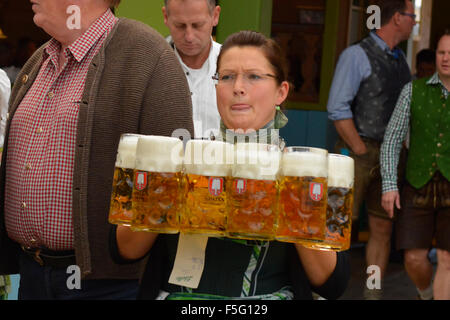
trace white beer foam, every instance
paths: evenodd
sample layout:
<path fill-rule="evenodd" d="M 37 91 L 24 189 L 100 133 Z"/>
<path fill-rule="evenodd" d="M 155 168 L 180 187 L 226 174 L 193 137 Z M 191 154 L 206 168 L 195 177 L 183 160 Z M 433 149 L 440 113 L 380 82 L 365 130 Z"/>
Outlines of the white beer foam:
<path fill-rule="evenodd" d="M 225 177 L 231 175 L 231 167 L 233 163 L 234 149 L 234 145 L 225 142 L 205 140 L 191 140 L 186 144 L 186 148 L 183 165 L 187 174 L 194 174 L 206 176 L 212 176 Z"/>
<path fill-rule="evenodd" d="M 319 151 L 317 150 L 325 150 L 315 148 L 315 150 L 308 151 L 302 152 L 284 152 L 282 156 L 281 169 L 282 176 L 299 177 L 322 177 L 326 178 L 328 175 L 328 167 L 327 152 Z"/>
<path fill-rule="evenodd" d="M 238 178 L 261 180 L 276 180 L 278 175 L 281 155 L 281 152 L 277 146 L 273 145 L 254 143 L 237 143 L 235 146 L 235 163 L 232 170 L 232 176 Z"/>
<path fill-rule="evenodd" d="M 119 142 L 115 166 L 118 167 L 128 169 L 134 169 L 135 167 L 136 153 L 136 149 L 138 140 L 141 135 L 133 134 L 123 134 Z"/>
<path fill-rule="evenodd" d="M 336 154 L 329 154 L 328 159 L 328 171 L 329 169 L 328 178 L 328 187 L 337 187 L 352 188 L 354 184 L 354 160 L 350 157 L 344 155 Z"/>
<path fill-rule="evenodd" d="M 136 154 L 136 169 L 152 172 L 170 172 L 168 173 L 179 172 L 182 170 L 183 152 L 183 143 L 179 138 L 160 136 L 143 136 L 138 139 Z"/>

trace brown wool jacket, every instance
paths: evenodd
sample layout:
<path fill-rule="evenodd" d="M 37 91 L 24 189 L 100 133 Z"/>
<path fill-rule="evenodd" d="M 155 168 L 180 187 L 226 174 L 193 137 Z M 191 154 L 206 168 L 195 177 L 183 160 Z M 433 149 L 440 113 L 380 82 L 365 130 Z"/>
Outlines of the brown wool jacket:
<path fill-rule="evenodd" d="M 139 277 L 142 262 L 129 265 L 118 265 L 113 262 L 109 253 L 108 239 L 110 226 L 107 222 L 116 153 L 120 135 L 124 133 L 134 133 L 170 136 L 175 129 L 184 128 L 193 136 L 192 108 L 189 88 L 184 74 L 172 49 L 158 33 L 146 25 L 129 19 L 119 19 L 100 50 L 89 67 L 82 99 L 79 103 L 79 112 L 73 181 L 72 204 L 76 260 L 84 278 L 95 279 L 135 279 Z M 5 228 L 4 213 L 5 162 L 8 149 L 8 134 L 10 123 L 18 106 L 37 76 L 43 60 L 44 45 L 28 61 L 19 75 L 11 96 L 8 121 L 0 177 L 0 274 L 13 274 L 19 272 L 18 261 L 19 245 L 8 238 Z"/>

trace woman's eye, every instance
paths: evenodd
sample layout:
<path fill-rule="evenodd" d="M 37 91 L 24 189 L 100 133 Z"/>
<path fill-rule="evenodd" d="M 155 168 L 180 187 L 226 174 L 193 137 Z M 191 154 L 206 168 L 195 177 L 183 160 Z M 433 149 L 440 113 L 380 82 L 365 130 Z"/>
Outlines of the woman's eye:
<path fill-rule="evenodd" d="M 257 80 L 261 79 L 261 76 L 260 76 L 256 74 L 249 74 L 248 77 L 249 80 Z"/>

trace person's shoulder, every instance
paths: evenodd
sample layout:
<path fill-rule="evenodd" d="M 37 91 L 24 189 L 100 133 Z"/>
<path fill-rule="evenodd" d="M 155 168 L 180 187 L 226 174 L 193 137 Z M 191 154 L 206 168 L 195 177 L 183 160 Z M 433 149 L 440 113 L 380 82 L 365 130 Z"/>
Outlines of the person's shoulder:
<path fill-rule="evenodd" d="M 213 49 L 212 51 L 215 56 L 218 56 L 221 50 L 222 46 L 222 44 L 215 42 L 217 41 L 212 41 L 212 45 Z"/>
<path fill-rule="evenodd" d="M 217 49 L 220 50 L 222 46 L 223 45 L 213 40 L 212 43 L 213 44 L 213 48 L 217 50 Z"/>
<path fill-rule="evenodd" d="M 0 69 L 0 80 L 9 79 L 6 72 L 1 68 Z"/>
<path fill-rule="evenodd" d="M 148 25 L 142 22 L 131 19 L 125 18 L 119 18 L 116 29 L 112 35 L 111 41 L 121 42 L 123 46 L 124 45 L 128 45 L 139 44 L 146 46 L 151 45 L 153 49 L 159 48 L 164 49 L 170 48 L 166 40 L 154 29 Z"/>
<path fill-rule="evenodd" d="M 360 45 L 359 43 L 356 43 L 351 45 L 344 50 L 341 55 L 343 57 L 349 57 L 349 58 L 361 56 L 366 54 L 365 53 L 363 49 Z"/>

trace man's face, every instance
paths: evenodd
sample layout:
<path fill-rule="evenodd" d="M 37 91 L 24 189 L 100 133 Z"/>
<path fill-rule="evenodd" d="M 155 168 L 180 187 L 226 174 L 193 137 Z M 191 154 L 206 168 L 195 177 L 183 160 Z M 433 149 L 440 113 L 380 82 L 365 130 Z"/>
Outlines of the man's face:
<path fill-rule="evenodd" d="M 414 7 L 411 1 L 407 0 L 406 1 L 406 8 L 403 15 L 401 15 L 400 24 L 400 30 L 402 38 L 403 41 L 409 39 L 409 38 L 414 27 L 416 23 L 415 19 L 407 14 L 414 14 Z"/>
<path fill-rule="evenodd" d="M 163 7 L 164 21 L 170 31 L 173 40 L 177 49 L 182 56 L 194 57 L 203 54 L 210 49 L 212 28 L 217 25 L 221 8 L 217 6 L 211 13 L 207 0 L 169 0 L 167 7 Z"/>
<path fill-rule="evenodd" d="M 68 16 L 66 12 L 68 6 L 77 2 L 78 1 L 60 0 L 30 0 L 34 14 L 33 20 L 36 25 L 44 30 L 48 34 L 51 36 L 55 36 L 55 34 L 61 33 L 62 28 L 67 28 L 66 23 Z"/>
<path fill-rule="evenodd" d="M 444 36 L 440 39 L 436 53 L 436 66 L 440 77 L 450 78 L 450 36 L 446 35 L 447 36 Z"/>

